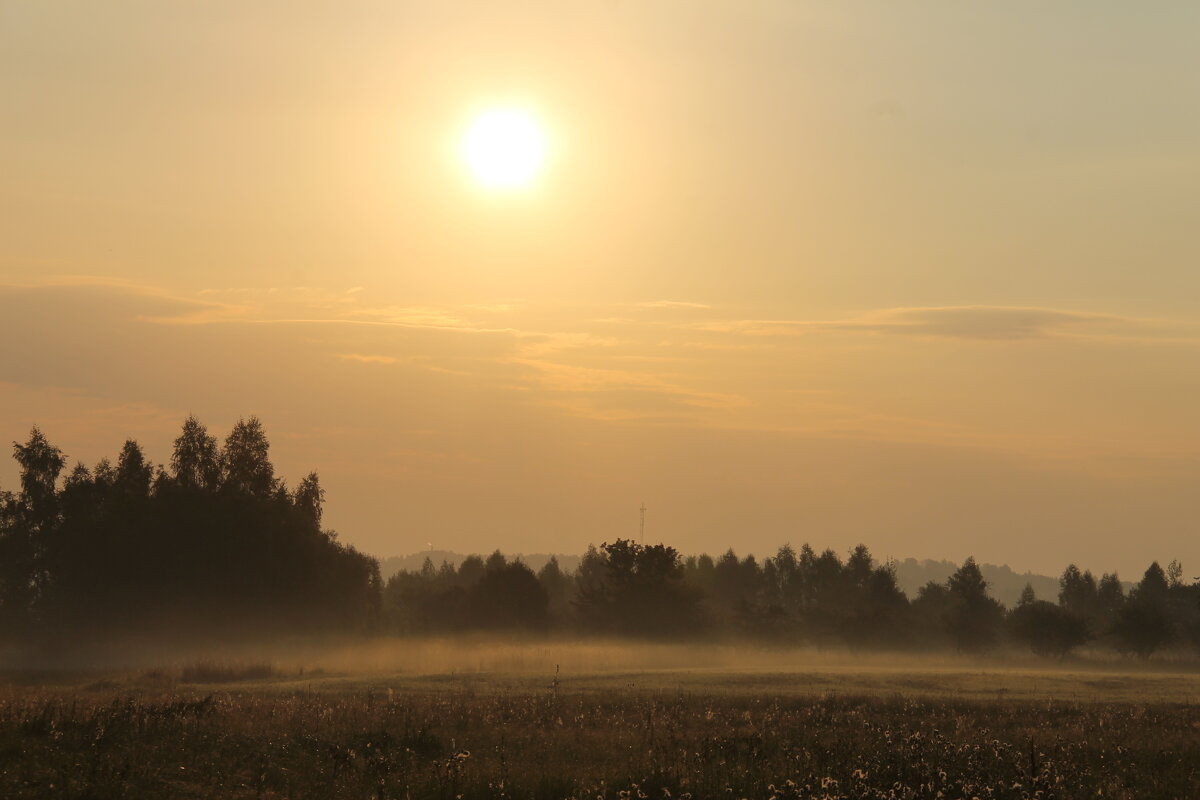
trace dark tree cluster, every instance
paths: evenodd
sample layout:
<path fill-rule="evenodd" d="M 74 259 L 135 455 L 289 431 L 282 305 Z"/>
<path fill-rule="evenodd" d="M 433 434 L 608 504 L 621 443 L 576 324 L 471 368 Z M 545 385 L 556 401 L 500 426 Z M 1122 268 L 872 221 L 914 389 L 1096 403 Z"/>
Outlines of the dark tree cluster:
<path fill-rule="evenodd" d="M 1046 657 L 1063 658 L 1088 643 L 1144 658 L 1171 644 L 1200 646 L 1200 583 L 1184 584 L 1176 561 L 1165 571 L 1155 562 L 1128 594 L 1116 574 L 1098 580 L 1072 565 L 1062 573 L 1058 603 L 1037 599 L 1029 587 L 1011 610 L 992 597 L 978 564 L 969 557 L 945 583 L 929 582 L 910 600 L 897 585 L 893 563 L 878 563 L 861 544 L 844 560 L 830 549 L 818 554 L 806 544 L 797 551 L 788 545 L 759 563 L 752 555 L 740 558 L 731 550 L 715 559 L 708 555 L 682 557 L 676 549 L 661 544 L 646 546 L 620 539 L 588 550 L 575 572 L 564 572 L 553 558 L 536 574 L 519 561 L 509 561 L 498 551 L 486 560 L 471 555 L 457 569 L 446 561 L 438 568 L 428 558 L 420 571 L 396 573 L 383 590 L 386 628 L 400 634 L 432 634 L 484 629 L 515 629 L 651 637 L 695 638 L 716 635 L 751 637 L 774 643 L 922 649 L 948 646 L 966 652 L 981 652 L 1010 643 Z"/>
<path fill-rule="evenodd" d="M 457 633 L 475 629 L 521 629 L 544 632 L 549 624 L 550 596 L 545 583 L 520 561 L 509 561 L 498 550 L 485 560 L 479 556 L 470 556 L 456 569 L 446 561 L 437 570 L 428 558 L 419 572 L 399 572 L 388 581 L 383 591 L 387 625 L 394 633 L 409 634 Z M 548 575 L 549 565 L 541 572 Z"/>
<path fill-rule="evenodd" d="M 269 457 L 269 442 L 258 419 L 238 421 L 222 445 L 192 416 L 184 422 L 168 467 L 151 464 L 136 441 L 126 441 L 115 463 L 105 459 L 90 467 L 79 463 L 63 476 L 68 460 L 36 427 L 25 444 L 13 443 L 20 470 L 20 492 L 0 494 L 0 621 L 10 638 L 99 637 L 121 633 L 224 635 L 267 630 L 362 629 L 378 618 L 381 588 L 377 561 L 337 541 L 334 533 L 321 528 L 324 493 L 314 472 L 290 490 L 276 474 Z"/>

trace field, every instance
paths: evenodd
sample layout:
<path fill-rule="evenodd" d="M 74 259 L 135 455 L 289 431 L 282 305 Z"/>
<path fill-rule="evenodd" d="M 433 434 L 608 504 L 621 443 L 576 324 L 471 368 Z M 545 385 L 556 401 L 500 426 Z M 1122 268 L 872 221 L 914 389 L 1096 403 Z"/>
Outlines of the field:
<path fill-rule="evenodd" d="M 938 798 L 1200 798 L 1200 673 L 1168 667 L 1134 670 L 1120 664 L 1077 664 L 1057 669 L 1019 662 L 999 664 L 958 660 L 874 659 L 856 655 L 598 645 L 492 645 L 445 643 L 325 652 L 321 667 L 310 661 L 193 660 L 157 668 L 8 673 L 0 698 L 0 797 L 367 798 Z"/>

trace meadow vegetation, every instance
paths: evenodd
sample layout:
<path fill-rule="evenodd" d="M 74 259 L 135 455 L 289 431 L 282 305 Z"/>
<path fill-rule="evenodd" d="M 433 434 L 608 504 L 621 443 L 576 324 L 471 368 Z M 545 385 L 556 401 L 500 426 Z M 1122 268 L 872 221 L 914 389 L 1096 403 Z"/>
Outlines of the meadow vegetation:
<path fill-rule="evenodd" d="M 53 685 L 13 682 L 0 696 L 0 797 L 92 798 L 628 798 L 1187 798 L 1200 796 L 1200 713 L 1192 701 L 1200 692 L 1198 675 L 972 669 L 968 663 L 889 666 L 881 661 L 854 669 L 817 663 L 789 672 L 670 669 L 573 674 L 560 671 L 318 674 L 291 666 L 211 665 L 199 672 L 187 666 L 130 673 L 60 676 Z"/>

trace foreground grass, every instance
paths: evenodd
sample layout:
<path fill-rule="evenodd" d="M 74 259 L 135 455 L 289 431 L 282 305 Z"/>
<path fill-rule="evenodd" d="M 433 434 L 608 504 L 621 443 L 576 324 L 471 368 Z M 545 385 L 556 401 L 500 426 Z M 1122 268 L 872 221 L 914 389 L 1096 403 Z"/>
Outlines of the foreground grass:
<path fill-rule="evenodd" d="M 811 673 L 807 675 L 671 672 L 600 675 L 557 682 L 543 676 L 417 676 L 385 678 L 286 675 L 249 664 L 240 684 L 237 669 L 204 669 L 45 686 L 11 685 L 0 702 L 0 798 L 459 798 L 802 798 L 1200 798 L 1200 712 L 1189 702 L 1166 702 L 1163 695 L 1191 677 L 996 673 Z M 1067 698 L 1094 683 L 1082 699 L 1007 696 L 996 684 L 1045 685 L 1055 679 L 1070 687 Z M 1107 690 L 1123 700 L 1102 699 Z"/>

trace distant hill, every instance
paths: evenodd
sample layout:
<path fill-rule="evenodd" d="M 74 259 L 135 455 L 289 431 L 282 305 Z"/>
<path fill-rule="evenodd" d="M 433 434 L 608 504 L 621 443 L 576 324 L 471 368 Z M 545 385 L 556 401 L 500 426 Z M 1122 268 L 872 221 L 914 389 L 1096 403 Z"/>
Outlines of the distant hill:
<path fill-rule="evenodd" d="M 1039 599 L 1057 602 L 1059 587 L 1058 578 L 1030 573 L 1016 573 L 1008 565 L 980 564 L 981 573 L 988 583 L 990 595 L 1010 607 L 1016 604 L 1026 584 L 1030 584 Z M 961 565 L 947 560 L 918 560 L 910 558 L 896 562 L 897 583 L 910 599 L 914 599 L 919 589 L 930 581 L 944 583 Z"/>
<path fill-rule="evenodd" d="M 1027 582 L 1031 584 L 1038 598 L 1056 602 L 1059 589 L 1058 578 L 1030 573 L 1017 573 L 1006 565 L 980 564 L 981 570 L 993 597 L 1010 607 L 1016 604 Z M 910 558 L 896 563 L 896 573 L 899 586 L 911 600 L 915 598 L 920 587 L 931 581 L 943 583 L 961 566 L 949 560 L 918 560 Z M 467 555 L 438 549 L 410 554 L 380 559 L 381 574 L 384 580 L 401 571 L 419 571 L 427 557 L 437 568 L 445 560 L 457 568 Z M 542 568 L 552 555 L 545 553 L 510 555 L 520 560 L 536 572 Z M 568 572 L 575 571 L 581 560 L 581 556 L 556 554 L 561 568 Z"/>

